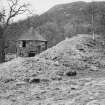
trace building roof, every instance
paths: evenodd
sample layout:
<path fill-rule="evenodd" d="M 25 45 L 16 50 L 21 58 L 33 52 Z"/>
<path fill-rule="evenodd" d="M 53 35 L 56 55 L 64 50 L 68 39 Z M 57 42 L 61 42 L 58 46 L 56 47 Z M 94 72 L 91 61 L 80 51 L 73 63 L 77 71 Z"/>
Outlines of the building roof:
<path fill-rule="evenodd" d="M 32 26 L 30 29 L 22 34 L 18 40 L 32 40 L 43 41 L 47 41 L 45 38 L 40 35 L 38 31 L 36 31 Z"/>

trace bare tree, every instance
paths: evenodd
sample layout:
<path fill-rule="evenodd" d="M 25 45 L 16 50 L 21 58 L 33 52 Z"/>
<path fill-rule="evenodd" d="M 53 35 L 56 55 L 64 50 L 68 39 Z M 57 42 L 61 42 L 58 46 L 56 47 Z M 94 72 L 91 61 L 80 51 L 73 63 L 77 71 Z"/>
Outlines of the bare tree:
<path fill-rule="evenodd" d="M 7 12 L 5 8 L 1 10 L 3 11 L 0 11 L 0 22 L 4 24 L 4 26 L 3 33 L 10 24 L 12 19 L 17 16 L 20 15 L 21 15 L 27 12 L 30 13 L 32 12 L 28 9 L 29 5 L 29 4 L 24 3 L 22 4 L 21 5 L 20 0 L 7 0 L 7 3 L 9 7 L 8 11 Z M 6 49 L 5 42 L 5 38 L 2 33 L 2 39 L 1 39 L 3 44 L 1 45 L 0 46 L 1 51 L 0 49 L 0 55 L 1 55 L 0 59 L 3 63 L 5 60 L 5 47 Z"/>
<path fill-rule="evenodd" d="M 7 16 L 8 14 L 6 21 L 6 25 L 8 26 L 12 18 L 16 17 L 18 15 L 24 14 L 26 12 L 30 12 L 28 8 L 29 4 L 25 4 L 25 3 L 21 5 L 19 4 L 20 0 L 7 0 L 9 6 L 9 10 Z"/>

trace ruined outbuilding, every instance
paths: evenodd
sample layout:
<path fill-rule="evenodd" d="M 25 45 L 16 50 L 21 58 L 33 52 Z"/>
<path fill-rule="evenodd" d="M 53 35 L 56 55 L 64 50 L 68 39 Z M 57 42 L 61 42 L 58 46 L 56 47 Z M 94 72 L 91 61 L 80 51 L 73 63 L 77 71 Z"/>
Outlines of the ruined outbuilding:
<path fill-rule="evenodd" d="M 17 51 L 17 56 L 26 57 L 32 57 L 39 53 L 40 53 L 45 50 L 47 49 L 47 40 L 38 33 L 40 32 L 36 31 L 32 26 L 28 31 L 24 32 L 21 36 L 17 41 L 17 47 L 16 45 L 17 49 L 16 53 Z"/>

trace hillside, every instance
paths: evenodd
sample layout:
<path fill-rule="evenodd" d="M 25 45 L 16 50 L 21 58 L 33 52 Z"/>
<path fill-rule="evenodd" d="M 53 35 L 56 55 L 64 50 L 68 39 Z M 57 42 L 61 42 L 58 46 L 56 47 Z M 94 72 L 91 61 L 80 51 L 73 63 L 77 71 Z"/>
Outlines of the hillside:
<path fill-rule="evenodd" d="M 0 105 L 12 105 L 10 104 L 17 105 L 62 105 L 60 104 L 67 105 L 92 105 L 96 103 L 97 104 L 104 105 L 105 103 L 105 93 L 104 95 L 105 89 L 105 48 L 104 41 L 103 37 L 101 37 L 97 35 L 95 35 L 95 40 L 92 40 L 92 36 L 90 35 L 84 34 L 82 35 L 78 35 L 72 38 L 69 38 L 61 42 L 55 46 L 40 54 L 35 57 L 31 58 L 17 58 L 13 60 L 0 65 Z M 74 70 L 77 74 L 73 76 L 72 76 L 68 73 L 74 72 Z"/>
<path fill-rule="evenodd" d="M 68 69 L 75 70 L 91 70 L 92 68 L 93 72 L 95 69 L 96 71 L 100 69 L 104 69 L 105 50 L 104 39 L 98 35 L 95 35 L 95 42 L 92 38 L 92 35 L 85 34 L 81 35 L 82 34 L 78 35 L 72 38 L 69 38 L 61 42 L 55 46 L 45 51 L 40 54 L 35 56 L 35 58 L 29 58 L 21 59 L 23 58 L 14 59 L 13 61 L 5 63 L 2 65 L 0 66 L 3 66 L 4 72 L 7 70 L 7 72 L 10 68 L 10 70 L 22 70 L 19 72 L 23 72 L 25 69 L 28 73 L 27 69 L 28 71 L 32 65 L 32 68 L 30 69 L 34 70 L 33 66 L 34 67 L 36 67 L 36 71 L 45 69 L 48 73 L 49 69 L 52 69 L 54 72 L 53 68 L 50 67 L 54 66 L 56 70 L 58 67 L 62 68 L 62 71 L 66 66 Z M 7 68 L 9 67 L 9 69 Z M 13 69 L 14 68 L 16 69 Z M 51 73 L 51 70 L 50 71 Z M 12 77 L 12 74 L 11 75 Z"/>
<path fill-rule="evenodd" d="M 61 41 L 65 39 L 66 35 L 67 36 L 71 37 L 77 34 L 90 34 L 92 29 L 91 26 L 91 13 L 92 15 L 91 9 L 94 8 L 94 29 L 95 33 L 102 35 L 104 35 L 105 31 L 104 29 L 105 27 L 104 16 L 105 18 L 104 10 L 105 12 L 105 2 L 94 2 L 94 4 L 85 2 L 74 2 L 72 3 L 57 5 L 52 8 L 43 14 L 39 16 L 36 16 L 36 15 L 27 19 L 26 20 L 11 24 L 7 29 L 4 34 L 6 40 L 12 40 L 14 41 L 18 39 L 22 33 L 24 31 L 28 29 L 32 26 L 37 29 L 40 33 L 41 34 L 48 40 L 48 47 L 51 47 L 55 45 Z M 15 49 L 15 45 L 13 45 L 13 43 L 8 44 L 10 45 L 8 49 L 7 48 L 7 52 L 11 51 L 14 52 L 13 50 Z"/>

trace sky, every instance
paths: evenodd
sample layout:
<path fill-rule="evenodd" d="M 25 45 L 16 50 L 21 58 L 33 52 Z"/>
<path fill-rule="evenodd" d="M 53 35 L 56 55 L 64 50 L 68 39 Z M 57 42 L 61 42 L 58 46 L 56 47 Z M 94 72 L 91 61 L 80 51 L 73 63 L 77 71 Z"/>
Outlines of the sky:
<path fill-rule="evenodd" d="M 38 14 L 38 15 L 42 14 L 48 10 L 49 9 L 58 4 L 69 3 L 77 1 L 83 1 L 87 2 L 96 1 L 105 1 L 105 0 L 20 0 L 22 4 L 22 2 L 28 2 L 30 5 L 30 10 L 31 10 L 33 14 Z M 1 0 L 2 2 L 1 4 L 0 2 L 0 7 L 5 6 L 6 8 L 8 4 L 7 4 L 6 0 Z M 22 15 L 18 17 L 17 16 L 16 20 L 19 20 L 24 18 L 28 16 L 29 15 Z"/>

